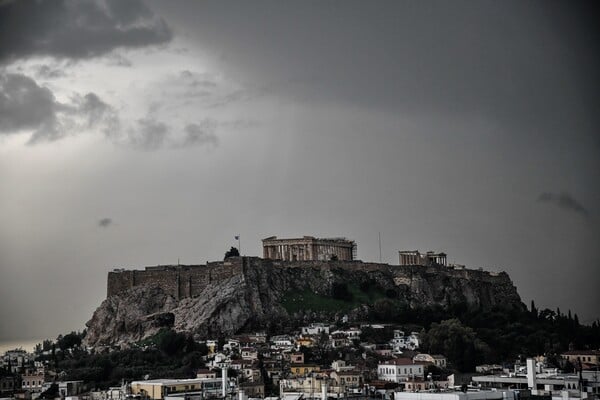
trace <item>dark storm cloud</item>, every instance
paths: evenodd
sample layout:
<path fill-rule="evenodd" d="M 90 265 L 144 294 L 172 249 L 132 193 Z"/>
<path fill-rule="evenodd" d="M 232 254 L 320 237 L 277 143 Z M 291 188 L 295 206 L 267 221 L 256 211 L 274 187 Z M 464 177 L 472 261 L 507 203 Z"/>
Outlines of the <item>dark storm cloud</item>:
<path fill-rule="evenodd" d="M 537 201 L 540 202 L 553 204 L 562 209 L 568 211 L 574 212 L 582 215 L 587 217 L 589 214 L 588 210 L 578 201 L 569 194 L 565 192 L 559 193 L 543 192 L 545 193 L 540 194 Z"/>
<path fill-rule="evenodd" d="M 41 87 L 31 78 L 21 74 L 0 74 L 0 133 L 7 134 L 14 133 L 26 129 L 43 129 L 50 132 L 56 130 L 57 121 L 56 112 L 59 105 L 56 101 L 52 92 L 47 88 Z"/>
<path fill-rule="evenodd" d="M 548 2 L 379 2 L 352 1 L 338 2 L 293 2 L 260 1 L 244 3 L 200 2 L 176 17 L 180 20 L 192 19 L 198 40 L 222 54 L 224 69 L 260 86 L 274 82 L 294 81 L 294 85 L 282 85 L 274 88 L 298 99 L 310 102 L 349 103 L 363 107 L 396 111 L 481 116 L 505 126 L 507 135 L 522 135 L 515 127 L 521 127 L 528 132 L 525 141 L 558 135 L 568 131 L 589 133 L 598 117 L 590 104 L 598 104 L 600 93 L 596 71 L 600 69 L 598 31 L 586 3 Z M 218 106 L 246 99 L 247 93 L 236 92 L 213 104 Z"/>
<path fill-rule="evenodd" d="M 113 222 L 111 218 L 106 217 L 101 219 L 98 222 L 98 226 L 102 228 L 106 228 L 110 226 Z"/>
<path fill-rule="evenodd" d="M 78 132 L 83 123 L 84 127 L 91 128 L 101 126 L 105 133 L 118 127 L 118 117 L 114 109 L 104 102 L 95 93 L 89 93 L 84 96 L 75 96 L 71 103 L 65 104 L 58 102 L 50 89 L 40 86 L 32 78 L 22 74 L 0 73 L 0 134 L 12 134 L 27 131 L 33 132 L 29 140 L 29 145 L 45 141 L 53 141 Z"/>
<path fill-rule="evenodd" d="M 210 120 L 205 120 L 198 124 L 188 124 L 184 129 L 185 133 L 185 137 L 182 145 L 186 147 L 194 145 L 204 145 L 206 144 L 215 146 L 218 142 L 217 137 L 214 132 L 216 125 L 214 121 Z"/>
<path fill-rule="evenodd" d="M 113 0 L 101 1 L 79 1 L 59 0 L 53 1 L 21 0 L 4 2 L 0 6 L 0 61 L 34 55 L 45 55 L 78 59 L 101 55 L 121 47 L 132 48 L 165 43 L 171 40 L 172 34 L 165 21 L 157 17 L 139 0 L 122 1 Z"/>

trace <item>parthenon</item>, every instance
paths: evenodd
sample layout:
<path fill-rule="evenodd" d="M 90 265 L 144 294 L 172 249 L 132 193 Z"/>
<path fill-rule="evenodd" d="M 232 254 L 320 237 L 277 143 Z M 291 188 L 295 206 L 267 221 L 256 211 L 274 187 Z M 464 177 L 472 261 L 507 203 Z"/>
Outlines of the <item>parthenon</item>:
<path fill-rule="evenodd" d="M 292 261 L 327 260 L 336 259 L 342 261 L 350 261 L 354 259 L 356 254 L 356 242 L 343 238 L 317 238 L 310 236 L 304 236 L 301 238 L 277 239 L 276 235 L 262 240 L 263 244 L 263 258 L 279 260 Z"/>
<path fill-rule="evenodd" d="M 442 266 L 447 266 L 447 257 L 446 253 L 441 252 L 437 253 L 430 251 L 424 254 L 420 253 L 417 249 L 413 251 L 399 251 L 399 261 L 400 265 L 410 265 L 429 266 L 433 266 L 437 265 Z"/>

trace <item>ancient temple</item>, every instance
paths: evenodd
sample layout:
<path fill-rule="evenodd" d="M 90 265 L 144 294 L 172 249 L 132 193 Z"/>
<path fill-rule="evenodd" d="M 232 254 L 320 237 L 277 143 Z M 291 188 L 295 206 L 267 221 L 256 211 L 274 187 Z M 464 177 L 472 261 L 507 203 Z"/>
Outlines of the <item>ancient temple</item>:
<path fill-rule="evenodd" d="M 268 259 L 291 261 L 326 260 L 352 261 L 356 256 L 356 242 L 343 238 L 317 238 L 310 236 L 304 236 L 300 238 L 277 239 L 276 235 L 262 240 L 263 244 L 263 258 Z"/>
<path fill-rule="evenodd" d="M 431 251 L 425 253 L 421 253 L 417 250 L 410 251 L 399 251 L 399 265 L 408 265 L 431 266 L 447 266 L 447 254 L 442 252 L 438 253 Z"/>

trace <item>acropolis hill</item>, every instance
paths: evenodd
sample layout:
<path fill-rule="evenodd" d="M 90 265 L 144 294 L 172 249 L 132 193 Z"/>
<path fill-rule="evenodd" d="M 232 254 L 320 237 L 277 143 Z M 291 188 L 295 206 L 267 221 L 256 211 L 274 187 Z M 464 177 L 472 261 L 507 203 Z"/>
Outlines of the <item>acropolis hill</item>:
<path fill-rule="evenodd" d="M 258 329 L 276 331 L 294 322 L 327 318 L 334 320 L 346 315 L 353 321 L 364 321 L 375 302 L 387 299 L 397 307 L 420 308 L 436 305 L 445 308 L 459 304 L 483 310 L 496 306 L 523 307 L 516 289 L 506 272 L 496 273 L 460 267 L 408 265 L 394 265 L 356 261 L 290 261 L 263 259 L 256 257 L 232 257 L 224 261 L 208 263 L 204 265 L 178 265 L 147 267 L 143 270 L 116 270 L 108 274 L 107 297 L 87 324 L 88 332 L 85 339 L 88 345 L 111 345 L 132 343 L 149 336 L 166 327 L 195 334 L 199 338 L 234 334 L 242 331 Z M 332 298 L 335 286 L 344 285 L 350 292 L 361 294 L 359 287 L 370 286 L 369 295 L 356 296 L 353 301 L 344 303 Z M 309 296 L 314 300 L 310 309 L 301 302 Z M 336 305 L 334 312 L 330 304 Z"/>

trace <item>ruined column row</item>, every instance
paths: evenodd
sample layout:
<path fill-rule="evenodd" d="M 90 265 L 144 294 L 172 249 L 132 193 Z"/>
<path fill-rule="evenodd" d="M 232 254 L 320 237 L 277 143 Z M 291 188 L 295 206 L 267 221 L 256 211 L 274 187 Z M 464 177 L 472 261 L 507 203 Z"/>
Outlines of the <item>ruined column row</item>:
<path fill-rule="evenodd" d="M 354 242 L 342 238 L 334 239 L 319 239 L 311 237 L 306 237 L 295 239 L 278 239 L 274 237 L 263 239 L 263 258 L 279 260 L 294 261 L 329 260 L 333 258 L 348 261 L 353 260 L 354 254 L 353 255 Z"/>

